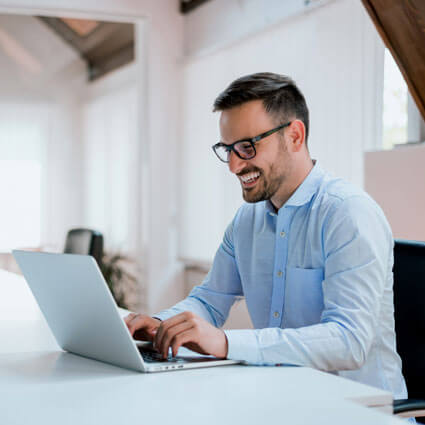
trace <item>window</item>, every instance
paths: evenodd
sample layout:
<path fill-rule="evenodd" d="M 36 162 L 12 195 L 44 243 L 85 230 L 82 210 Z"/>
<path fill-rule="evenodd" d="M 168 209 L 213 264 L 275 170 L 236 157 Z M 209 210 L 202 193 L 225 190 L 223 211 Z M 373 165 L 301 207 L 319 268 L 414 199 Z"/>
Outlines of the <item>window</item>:
<path fill-rule="evenodd" d="M 14 248 L 31 247 L 40 246 L 41 232 L 41 165 L 38 161 L 24 160 L 0 160 L 0 192 L 2 195 L 2 206 L 0 209 L 0 252 L 7 252 Z"/>
<path fill-rule="evenodd" d="M 395 145 L 400 144 L 407 143 L 408 139 L 408 90 L 404 79 L 389 50 L 385 48 L 384 71 L 383 113 L 383 145 L 384 149 L 392 149 Z"/>
<path fill-rule="evenodd" d="M 15 248 L 40 246 L 42 226 L 41 222 L 42 204 L 43 157 L 46 134 L 46 118 L 43 106 L 34 104 L 20 105 L 0 104 L 0 191 L 1 197 L 0 220 L 0 252 L 9 252 Z"/>

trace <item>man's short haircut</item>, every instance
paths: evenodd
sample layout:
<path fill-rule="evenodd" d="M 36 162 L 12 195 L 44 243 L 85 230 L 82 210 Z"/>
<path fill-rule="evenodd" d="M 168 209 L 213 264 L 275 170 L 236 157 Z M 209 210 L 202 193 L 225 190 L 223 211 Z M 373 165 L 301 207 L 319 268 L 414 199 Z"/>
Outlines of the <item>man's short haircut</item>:
<path fill-rule="evenodd" d="M 244 76 L 234 81 L 214 100 L 213 112 L 227 110 L 253 100 L 262 100 L 266 111 L 281 124 L 293 119 L 299 119 L 305 124 L 305 139 L 306 147 L 309 131 L 309 111 L 304 96 L 290 77 L 273 73 L 265 72 Z"/>

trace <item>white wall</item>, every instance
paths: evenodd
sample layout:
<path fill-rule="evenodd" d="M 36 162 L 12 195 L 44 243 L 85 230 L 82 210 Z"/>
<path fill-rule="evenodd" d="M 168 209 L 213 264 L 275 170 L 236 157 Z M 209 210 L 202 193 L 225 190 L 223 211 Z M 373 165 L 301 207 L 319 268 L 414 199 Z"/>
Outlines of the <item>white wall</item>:
<path fill-rule="evenodd" d="M 239 183 L 215 157 L 210 147 L 218 140 L 218 115 L 210 113 L 215 98 L 230 82 L 241 75 L 261 71 L 270 71 L 289 75 L 295 79 L 305 96 L 310 109 L 311 125 L 309 144 L 312 157 L 318 159 L 324 168 L 357 184 L 363 185 L 363 150 L 377 147 L 380 141 L 379 91 L 375 89 L 377 76 L 382 69 L 383 46 L 375 29 L 360 2 L 349 0 L 340 0 L 298 15 L 293 15 L 279 23 L 243 38 L 237 42 L 233 39 L 227 44 L 222 41 L 220 47 L 208 53 L 208 41 L 213 48 L 213 41 L 199 34 L 195 36 L 204 40 L 202 52 L 185 60 L 183 80 L 183 125 L 181 174 L 180 235 L 179 252 L 182 257 L 211 261 L 225 228 L 242 202 Z M 210 19 L 207 28 L 215 27 L 217 34 L 226 33 L 227 27 L 238 17 L 230 13 L 227 20 L 217 20 L 200 13 L 189 19 L 200 19 L 192 25 L 201 31 L 203 21 Z M 244 1 L 248 8 L 252 2 Z"/>
<path fill-rule="evenodd" d="M 184 53 L 186 57 L 197 56 L 210 53 L 218 49 L 229 47 L 231 44 L 249 36 L 254 36 L 265 29 L 280 25 L 286 19 L 302 14 L 306 14 L 335 0 L 269 0 L 265 1 L 253 0 L 214 0 L 206 3 L 185 16 L 184 35 Z"/>
<path fill-rule="evenodd" d="M 425 241 L 425 198 L 424 193 L 425 169 L 423 165 L 425 161 L 425 144 L 410 145 L 401 146 L 392 150 L 371 152 L 365 153 L 365 189 L 378 203 L 383 210 L 390 224 L 395 238 Z"/>

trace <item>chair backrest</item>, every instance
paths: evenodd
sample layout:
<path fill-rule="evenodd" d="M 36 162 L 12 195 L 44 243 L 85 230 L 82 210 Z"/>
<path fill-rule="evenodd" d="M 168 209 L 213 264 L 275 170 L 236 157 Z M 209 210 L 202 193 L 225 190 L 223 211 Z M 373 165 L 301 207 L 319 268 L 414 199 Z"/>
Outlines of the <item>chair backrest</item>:
<path fill-rule="evenodd" d="M 397 350 L 403 360 L 403 374 L 406 380 L 409 398 L 425 399 L 425 242 L 421 242 L 402 240 L 396 240 L 394 250 L 394 291 L 395 323 L 397 346 Z"/>
<path fill-rule="evenodd" d="M 99 265 L 100 267 L 101 263 L 103 254 L 103 236 L 100 232 L 90 229 L 79 228 L 68 231 L 64 251 L 65 253 L 89 255 L 93 256 Z"/>

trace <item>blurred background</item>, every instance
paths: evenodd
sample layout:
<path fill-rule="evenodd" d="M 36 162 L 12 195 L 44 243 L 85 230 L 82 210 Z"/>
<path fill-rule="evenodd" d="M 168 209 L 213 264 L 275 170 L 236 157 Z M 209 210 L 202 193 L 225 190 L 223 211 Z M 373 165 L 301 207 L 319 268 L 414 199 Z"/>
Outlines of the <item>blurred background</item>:
<path fill-rule="evenodd" d="M 211 112 L 214 99 L 232 80 L 252 72 L 267 71 L 291 75 L 305 95 L 311 115 L 310 152 L 322 167 L 365 188 L 382 206 L 397 237 L 425 240 L 423 185 L 425 176 L 422 165 L 425 157 L 423 120 L 396 65 L 360 0 L 266 0 L 181 0 L 126 2 L 77 2 L 72 10 L 64 2 L 38 1 L 37 10 L 31 1 L 22 0 L 16 8 L 0 6 L 0 269 L 19 272 L 10 254 L 15 247 L 63 253 L 72 229 L 88 229 L 102 236 L 102 251 L 99 257 L 112 289 L 122 306 L 151 314 L 181 299 L 206 275 L 224 231 L 242 201 L 239 183 L 214 155 L 210 147 L 219 140 L 218 115 Z M 243 300 L 234 310 L 227 327 L 249 327 Z M 90 249 L 91 238 L 86 240 L 82 249 Z"/>

